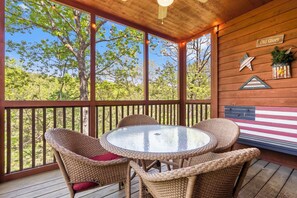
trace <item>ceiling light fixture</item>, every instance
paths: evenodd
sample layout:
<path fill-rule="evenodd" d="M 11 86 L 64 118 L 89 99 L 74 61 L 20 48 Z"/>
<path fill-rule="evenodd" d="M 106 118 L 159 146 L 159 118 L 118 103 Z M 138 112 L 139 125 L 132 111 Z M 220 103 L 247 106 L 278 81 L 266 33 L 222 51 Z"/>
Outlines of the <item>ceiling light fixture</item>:
<path fill-rule="evenodd" d="M 166 7 L 171 5 L 172 4 L 174 0 L 157 0 L 158 4 L 161 6 Z"/>
<path fill-rule="evenodd" d="M 157 0 L 158 4 L 159 4 L 158 19 L 160 19 L 162 24 L 164 23 L 163 21 L 164 19 L 167 15 L 167 7 L 171 5 L 172 4 L 174 0 Z"/>

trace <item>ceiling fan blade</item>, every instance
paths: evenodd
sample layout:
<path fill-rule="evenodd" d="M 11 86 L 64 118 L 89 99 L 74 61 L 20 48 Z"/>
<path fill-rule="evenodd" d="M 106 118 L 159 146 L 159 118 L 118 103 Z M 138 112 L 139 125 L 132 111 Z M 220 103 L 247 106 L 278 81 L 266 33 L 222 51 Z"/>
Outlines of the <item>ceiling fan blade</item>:
<path fill-rule="evenodd" d="M 164 19 L 167 15 L 167 7 L 159 6 L 158 17 L 158 19 Z"/>

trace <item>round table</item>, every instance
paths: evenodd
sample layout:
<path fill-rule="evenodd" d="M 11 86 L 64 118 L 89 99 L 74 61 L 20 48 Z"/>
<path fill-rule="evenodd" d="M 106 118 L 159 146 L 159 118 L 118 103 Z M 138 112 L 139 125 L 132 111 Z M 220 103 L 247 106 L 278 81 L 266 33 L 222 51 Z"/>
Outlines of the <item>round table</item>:
<path fill-rule="evenodd" d="M 103 135 L 100 141 L 104 149 L 108 151 L 124 157 L 143 160 L 159 160 L 184 159 L 203 154 L 214 150 L 217 144 L 217 140 L 212 134 L 198 129 L 181 126 L 157 125 L 140 125 L 136 126 L 132 126 L 119 128 L 111 131 Z"/>

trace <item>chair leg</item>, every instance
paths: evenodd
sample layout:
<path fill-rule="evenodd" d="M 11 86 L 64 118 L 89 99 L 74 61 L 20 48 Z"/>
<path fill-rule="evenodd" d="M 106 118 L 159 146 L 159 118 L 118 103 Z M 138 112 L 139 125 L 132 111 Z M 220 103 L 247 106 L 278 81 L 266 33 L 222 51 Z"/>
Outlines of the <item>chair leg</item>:
<path fill-rule="evenodd" d="M 74 191 L 70 191 L 70 198 L 74 198 L 75 196 L 75 195 Z"/>
<path fill-rule="evenodd" d="M 170 171 L 171 171 L 171 168 L 169 164 L 167 164 L 167 170 Z"/>
<path fill-rule="evenodd" d="M 123 189 L 124 186 L 124 182 L 119 182 L 119 191 Z"/>
<path fill-rule="evenodd" d="M 156 164 L 157 168 L 161 174 L 161 162 L 158 160 Z"/>
<path fill-rule="evenodd" d="M 182 168 L 184 163 L 184 159 L 180 159 L 179 163 L 179 167 L 177 168 Z"/>
<path fill-rule="evenodd" d="M 144 196 L 144 191 L 143 193 L 144 190 L 142 182 L 142 180 L 143 179 L 139 178 L 139 198 L 143 198 Z"/>
<path fill-rule="evenodd" d="M 130 176 L 131 172 L 131 168 L 130 165 L 128 165 L 127 172 L 127 178 L 125 184 L 126 182 L 125 190 L 126 198 L 130 198 L 131 196 L 131 177 L 130 179 L 131 175 Z"/>

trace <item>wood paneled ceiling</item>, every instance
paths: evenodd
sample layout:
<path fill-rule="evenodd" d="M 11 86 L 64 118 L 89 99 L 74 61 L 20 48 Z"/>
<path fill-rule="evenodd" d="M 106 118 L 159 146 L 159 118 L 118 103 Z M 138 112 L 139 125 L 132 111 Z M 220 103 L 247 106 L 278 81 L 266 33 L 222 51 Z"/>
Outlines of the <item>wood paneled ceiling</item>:
<path fill-rule="evenodd" d="M 202 3 L 198 0 L 175 0 L 173 4 L 168 7 L 168 13 L 163 25 L 157 18 L 158 12 L 158 7 L 157 0 L 80 0 L 72 0 L 72 2 L 82 5 L 82 7 L 89 8 L 96 10 L 96 14 L 104 13 L 103 16 L 112 16 L 111 18 L 115 19 L 122 18 L 121 22 L 137 27 L 141 27 L 151 33 L 160 33 L 160 35 L 167 35 L 170 39 L 179 41 L 188 39 L 214 26 L 232 19 L 269 2 L 273 0 L 209 0 L 205 3 Z M 64 0 L 65 3 L 68 4 L 68 2 Z M 63 0 L 56 0 L 62 2 Z"/>

